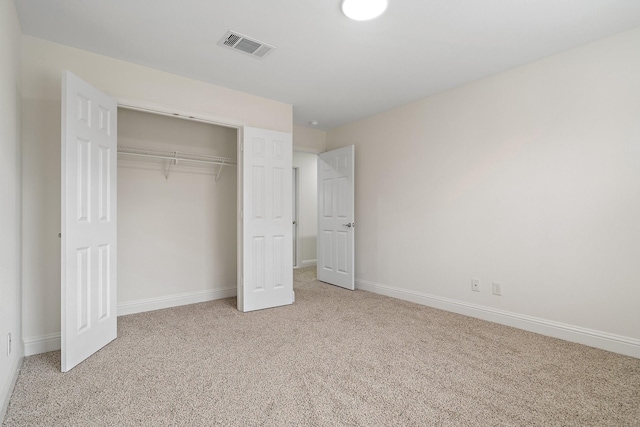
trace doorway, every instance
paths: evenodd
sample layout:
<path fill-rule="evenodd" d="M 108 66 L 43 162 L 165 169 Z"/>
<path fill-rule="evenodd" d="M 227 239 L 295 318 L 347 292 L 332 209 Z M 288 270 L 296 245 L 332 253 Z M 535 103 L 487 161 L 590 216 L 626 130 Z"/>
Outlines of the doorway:
<path fill-rule="evenodd" d="M 316 265 L 317 218 L 317 161 L 318 155 L 312 152 L 300 151 L 294 149 L 293 156 L 293 166 L 297 171 L 297 217 L 296 221 L 297 231 L 297 236 L 295 245 L 297 252 L 297 262 L 293 265 L 298 268 L 305 267 L 311 267 Z"/>
<path fill-rule="evenodd" d="M 237 234 L 236 230 L 237 178 L 236 172 L 238 129 L 208 123 L 119 107 L 118 112 L 118 254 L 118 314 L 123 315 L 232 296 L 236 293 L 237 269 Z M 193 159 L 198 161 L 169 160 L 174 154 L 180 157 Z M 210 159 L 224 160 L 225 164 L 205 161 Z"/>

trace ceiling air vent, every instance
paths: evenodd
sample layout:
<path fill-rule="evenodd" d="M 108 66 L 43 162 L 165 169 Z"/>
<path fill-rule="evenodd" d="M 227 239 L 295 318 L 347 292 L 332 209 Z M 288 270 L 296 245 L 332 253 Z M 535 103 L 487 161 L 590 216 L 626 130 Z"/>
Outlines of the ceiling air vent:
<path fill-rule="evenodd" d="M 262 58 L 269 54 L 275 47 L 248 37 L 244 35 L 232 31 L 228 31 L 223 38 L 219 41 L 218 45 L 225 46 L 250 55 L 255 57 Z"/>

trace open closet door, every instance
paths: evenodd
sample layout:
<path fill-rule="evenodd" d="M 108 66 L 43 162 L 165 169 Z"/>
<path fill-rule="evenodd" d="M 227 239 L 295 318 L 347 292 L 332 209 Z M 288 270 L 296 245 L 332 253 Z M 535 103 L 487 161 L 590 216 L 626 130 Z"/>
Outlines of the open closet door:
<path fill-rule="evenodd" d="M 61 370 L 66 372 L 87 358 L 115 338 L 117 334 L 116 289 L 116 229 L 117 117 L 117 103 L 112 99 L 66 70 L 62 78 L 61 201 Z"/>
<path fill-rule="evenodd" d="M 317 171 L 318 199 L 317 267 L 317 274 L 318 280 L 349 289 L 354 290 L 354 194 L 354 145 L 319 154 Z"/>
<path fill-rule="evenodd" d="M 238 309 L 244 312 L 286 305 L 293 303 L 292 226 L 292 134 L 248 127 L 244 127 L 242 147 L 242 205 L 241 209 L 242 233 L 242 270 L 238 292 Z"/>

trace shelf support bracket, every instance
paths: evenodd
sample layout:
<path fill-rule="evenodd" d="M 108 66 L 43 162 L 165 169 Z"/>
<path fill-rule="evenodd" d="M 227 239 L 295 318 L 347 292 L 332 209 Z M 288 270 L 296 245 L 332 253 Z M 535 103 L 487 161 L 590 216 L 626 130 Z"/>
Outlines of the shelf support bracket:
<path fill-rule="evenodd" d="M 223 158 L 222 162 L 219 167 L 215 180 L 216 184 L 218 182 L 221 172 L 222 169 L 225 164 L 225 160 Z"/>
<path fill-rule="evenodd" d="M 169 163 L 167 169 L 165 173 L 165 180 L 167 180 L 171 170 L 171 166 L 173 165 L 177 165 L 178 160 L 177 156 L 177 152 L 173 152 L 174 156 L 173 158 L 169 160 Z"/>

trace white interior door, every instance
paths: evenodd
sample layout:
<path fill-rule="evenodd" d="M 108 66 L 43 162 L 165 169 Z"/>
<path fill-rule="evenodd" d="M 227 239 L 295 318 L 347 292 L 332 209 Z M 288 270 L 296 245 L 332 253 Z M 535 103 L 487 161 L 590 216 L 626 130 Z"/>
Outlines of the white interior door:
<path fill-rule="evenodd" d="M 61 370 L 66 372 L 87 358 L 115 338 L 117 334 L 116 282 L 117 276 L 116 264 L 117 160 L 117 102 L 66 70 L 62 78 L 62 118 L 61 163 L 62 191 L 61 252 Z"/>
<path fill-rule="evenodd" d="M 318 222 L 317 245 L 317 274 L 318 280 L 353 290 L 354 284 L 354 146 L 353 145 L 319 154 L 318 159 Z"/>
<path fill-rule="evenodd" d="M 243 128 L 242 160 L 242 275 L 239 282 L 238 297 L 238 309 L 243 312 L 291 304 L 294 300 L 292 262 L 292 134 L 248 127 Z"/>

